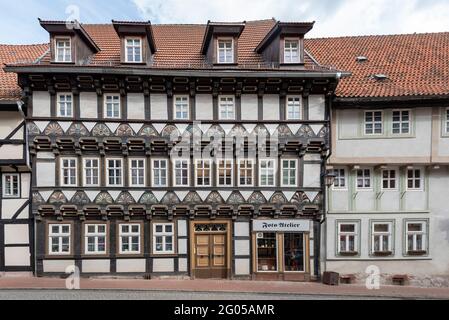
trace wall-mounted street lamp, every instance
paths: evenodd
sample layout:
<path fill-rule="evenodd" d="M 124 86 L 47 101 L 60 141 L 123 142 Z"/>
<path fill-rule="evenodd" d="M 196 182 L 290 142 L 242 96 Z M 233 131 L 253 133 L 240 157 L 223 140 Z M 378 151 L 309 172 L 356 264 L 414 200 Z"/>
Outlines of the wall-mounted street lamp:
<path fill-rule="evenodd" d="M 324 178 L 325 184 L 328 188 L 329 187 L 333 186 L 335 182 L 336 176 L 333 170 L 328 170 L 323 176 Z"/>

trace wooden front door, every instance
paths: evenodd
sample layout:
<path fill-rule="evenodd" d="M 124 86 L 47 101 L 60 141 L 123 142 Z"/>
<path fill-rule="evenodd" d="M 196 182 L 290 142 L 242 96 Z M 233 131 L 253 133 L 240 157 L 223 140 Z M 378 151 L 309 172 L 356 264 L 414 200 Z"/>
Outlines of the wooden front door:
<path fill-rule="evenodd" d="M 195 266 L 194 270 L 196 278 L 209 279 L 221 279 L 227 277 L 227 234 L 196 234 L 195 237 L 194 253 L 195 259 Z"/>

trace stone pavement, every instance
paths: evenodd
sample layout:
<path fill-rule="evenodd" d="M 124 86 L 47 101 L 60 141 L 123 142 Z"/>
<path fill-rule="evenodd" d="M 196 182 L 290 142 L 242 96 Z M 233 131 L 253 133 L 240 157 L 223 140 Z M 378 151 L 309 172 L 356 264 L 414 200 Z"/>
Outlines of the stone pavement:
<path fill-rule="evenodd" d="M 425 288 L 390 286 L 382 286 L 380 290 L 369 290 L 362 286 L 354 285 L 327 286 L 319 283 L 275 282 L 246 281 L 210 280 L 171 280 L 166 279 L 156 280 L 130 279 L 81 279 L 81 289 L 86 290 L 136 290 L 159 291 L 190 292 L 261 293 L 278 294 L 292 294 L 330 296 L 391 298 L 430 299 L 449 299 L 449 288 Z M 66 280 L 58 278 L 5 277 L 0 279 L 0 290 L 9 289 L 66 289 Z"/>

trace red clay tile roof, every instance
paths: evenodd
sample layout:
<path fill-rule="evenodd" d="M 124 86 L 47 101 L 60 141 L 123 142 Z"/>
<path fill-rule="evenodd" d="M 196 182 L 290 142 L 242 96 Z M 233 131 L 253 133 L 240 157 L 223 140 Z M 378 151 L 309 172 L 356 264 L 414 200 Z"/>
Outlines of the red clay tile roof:
<path fill-rule="evenodd" d="M 20 100 L 21 90 L 17 83 L 17 75 L 13 73 L 5 73 L 3 68 L 6 64 L 15 63 L 30 63 L 35 61 L 45 53 L 48 49 L 48 44 L 43 44 L 41 45 L 0 45 L 0 100 Z"/>
<path fill-rule="evenodd" d="M 449 33 L 435 33 L 429 34 L 348 37 L 306 40 L 306 49 L 322 64 L 353 73 L 350 77 L 343 79 L 337 89 L 337 96 L 344 98 L 374 98 L 425 96 L 432 96 L 449 95 Z M 387 76 L 388 80 L 378 81 L 371 77 L 376 74 L 383 74 Z M 367 58 L 367 62 L 358 62 L 356 57 L 363 56 Z"/>

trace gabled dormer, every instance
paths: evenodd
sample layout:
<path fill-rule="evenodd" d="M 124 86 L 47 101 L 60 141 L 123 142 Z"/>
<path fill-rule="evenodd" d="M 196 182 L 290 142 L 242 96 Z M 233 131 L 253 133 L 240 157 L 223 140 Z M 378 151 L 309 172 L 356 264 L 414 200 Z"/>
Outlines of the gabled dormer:
<path fill-rule="evenodd" d="M 152 57 L 157 51 L 153 35 L 151 23 L 149 22 L 139 22 L 117 21 L 112 21 L 115 30 L 121 39 L 121 63 L 124 64 L 150 65 L 152 62 Z"/>
<path fill-rule="evenodd" d="M 201 51 L 202 54 L 206 56 L 206 60 L 210 63 L 219 66 L 225 66 L 236 65 L 238 62 L 238 40 L 245 27 L 245 22 L 239 23 L 231 23 L 213 22 L 209 21 L 207 25 Z"/>
<path fill-rule="evenodd" d="M 314 27 L 314 22 L 309 23 L 277 22 L 276 24 L 257 47 L 255 51 L 263 56 L 265 62 L 270 65 L 289 66 L 300 66 L 304 65 L 304 36 Z"/>
<path fill-rule="evenodd" d="M 51 63 L 60 64 L 68 64 L 81 65 L 93 55 L 99 52 L 100 49 L 78 21 L 73 21 L 69 22 L 63 21 L 44 21 L 39 18 L 40 25 L 50 34 L 50 47 Z"/>

